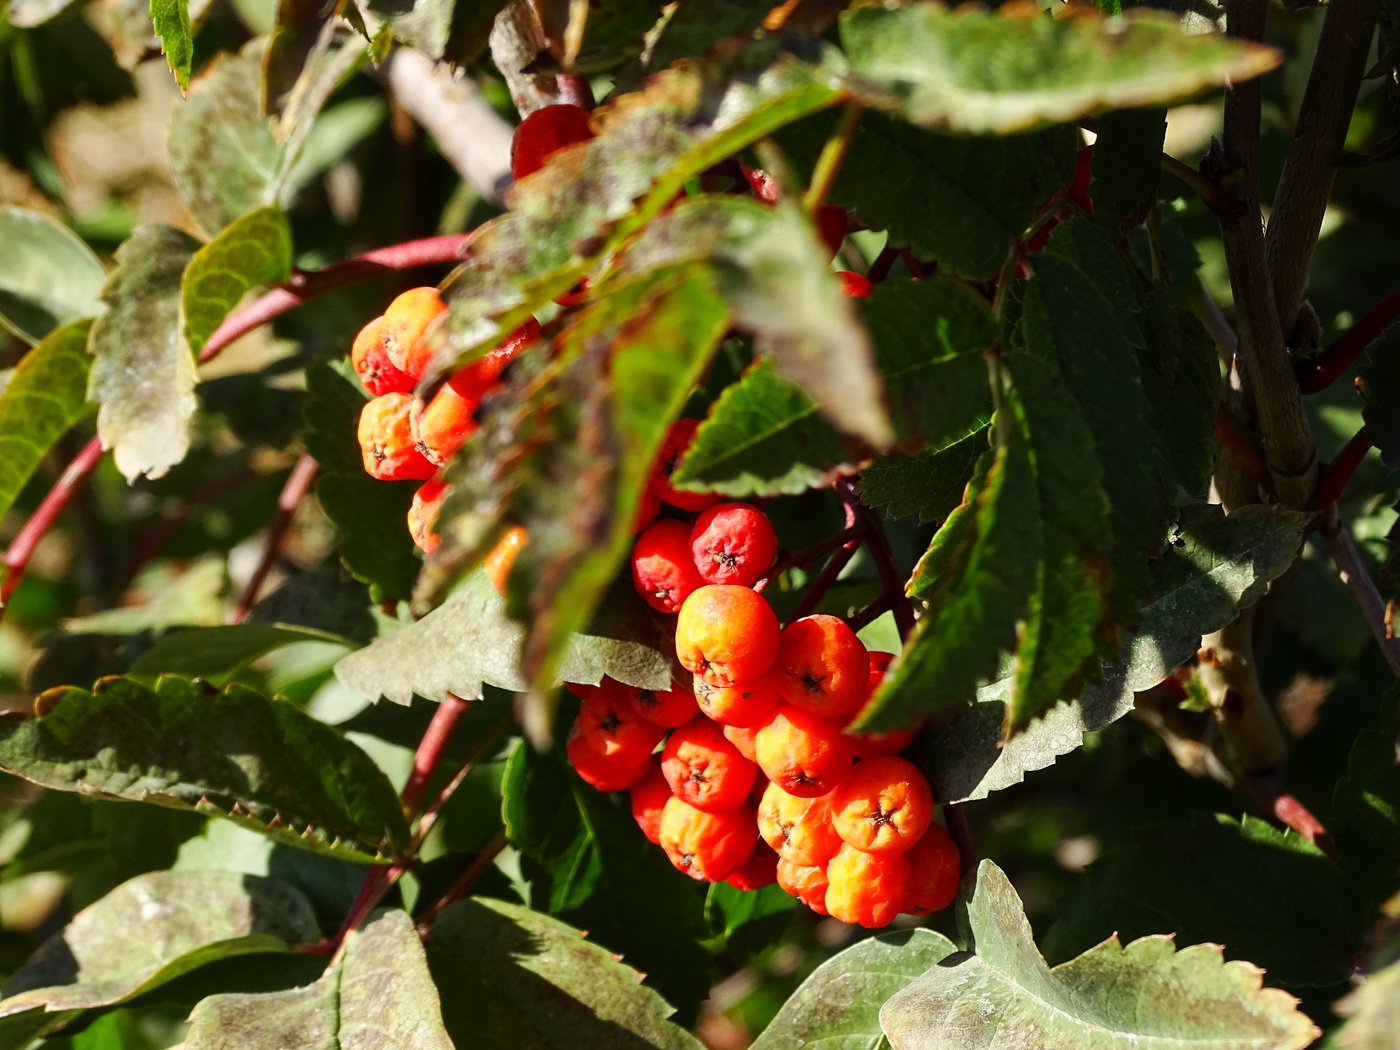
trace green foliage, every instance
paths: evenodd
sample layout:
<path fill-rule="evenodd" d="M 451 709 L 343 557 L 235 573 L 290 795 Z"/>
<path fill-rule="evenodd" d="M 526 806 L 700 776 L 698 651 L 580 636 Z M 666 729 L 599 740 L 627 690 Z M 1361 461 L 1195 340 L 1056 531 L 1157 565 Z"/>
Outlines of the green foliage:
<path fill-rule="evenodd" d="M 286 217 L 279 209 L 268 207 L 250 213 L 237 220 L 193 256 L 184 272 L 181 288 L 181 329 L 188 348 L 197 355 L 221 322 L 247 292 L 257 286 L 281 283 L 290 276 L 292 260 L 291 236 Z"/>
<path fill-rule="evenodd" d="M 1347 774 L 1338 781 L 1333 799 L 1329 826 L 1348 874 L 1370 905 L 1376 907 L 1400 890 L 1400 796 L 1400 763 L 1397 759 L 1394 734 L 1376 730 L 1363 732 L 1356 740 L 1348 761 Z"/>
<path fill-rule="evenodd" d="M 1392 327 L 1369 347 L 1358 372 L 1358 384 L 1366 404 L 1363 414 L 1371 440 L 1380 452 L 1383 461 L 1391 470 L 1400 469 L 1400 428 L 1397 424 L 1396 406 L 1400 401 L 1400 324 Z"/>
<path fill-rule="evenodd" d="M 155 31 L 172 72 L 182 92 L 188 87 L 193 55 L 193 45 L 189 6 L 187 0 L 150 0 L 149 12 Z"/>
<path fill-rule="evenodd" d="M 85 243 L 60 223 L 43 215 L 8 205 L 0 208 L 0 325 L 31 345 L 40 342 L 57 328 L 94 315 L 100 306 L 98 297 L 104 277 L 103 266 Z"/>

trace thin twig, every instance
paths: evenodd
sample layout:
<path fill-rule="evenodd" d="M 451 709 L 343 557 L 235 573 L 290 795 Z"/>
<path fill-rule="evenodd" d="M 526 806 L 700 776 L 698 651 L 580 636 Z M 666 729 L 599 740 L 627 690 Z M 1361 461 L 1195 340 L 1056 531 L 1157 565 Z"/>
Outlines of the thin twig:
<path fill-rule="evenodd" d="M 1370 574 L 1350 532 L 1341 526 L 1334 503 L 1329 511 L 1321 532 L 1338 572 L 1339 578 L 1352 594 L 1388 665 L 1396 676 L 1400 678 L 1400 638 L 1392 636 L 1387 623 L 1387 606 Z"/>
<path fill-rule="evenodd" d="M 1272 495 L 1272 480 L 1265 464 L 1262 451 L 1254 435 L 1225 404 L 1221 403 L 1217 408 L 1214 424 L 1214 435 L 1221 445 L 1256 484 L 1259 490 Z"/>
<path fill-rule="evenodd" d="M 232 624 L 242 623 L 250 612 L 280 550 L 282 542 L 299 506 L 309 489 L 317 473 L 317 462 L 309 455 L 303 454 L 291 471 L 278 498 L 277 511 L 268 529 L 261 557 L 229 619 Z"/>
<path fill-rule="evenodd" d="M 847 527 L 832 536 L 800 550 L 789 554 L 778 560 L 752 588 L 760 593 L 784 573 L 793 568 L 805 568 L 834 550 L 863 535 L 863 527 L 858 525 Z"/>
<path fill-rule="evenodd" d="M 864 111 L 864 107 L 858 103 L 852 102 L 846 105 L 836 132 L 827 141 L 816 163 L 811 180 L 802 200 L 803 208 L 813 214 L 824 201 L 836 179 Z"/>
<path fill-rule="evenodd" d="M 883 593 L 873 602 L 852 616 L 847 618 L 847 624 L 854 631 L 858 631 L 873 622 L 886 612 L 891 611 L 894 605 L 894 597 L 887 593 Z"/>
<path fill-rule="evenodd" d="M 1219 188 L 1196 169 L 1174 157 L 1163 152 L 1160 163 L 1162 170 L 1172 175 L 1193 190 L 1199 198 L 1209 206 L 1212 206 L 1219 196 Z"/>
<path fill-rule="evenodd" d="M 1349 368 L 1357 357 L 1400 316 L 1400 288 L 1397 288 L 1319 354 L 1298 362 L 1296 369 L 1301 390 L 1306 394 L 1313 394 L 1325 389 Z"/>
<path fill-rule="evenodd" d="M 1317 506 L 1324 507 L 1338 500 L 1373 444 L 1368 430 L 1364 425 L 1346 444 L 1336 457 L 1321 472 L 1316 501 Z"/>
<path fill-rule="evenodd" d="M 504 832 L 497 834 L 476 856 L 463 873 L 443 895 L 425 909 L 418 920 L 418 928 L 421 936 L 425 936 L 438 915 L 448 906 L 469 893 L 482 876 L 492 867 L 496 858 L 504 849 L 507 844 Z"/>
<path fill-rule="evenodd" d="M 853 539 L 842 545 L 831 557 L 821 573 L 806 589 L 802 599 L 792 615 L 793 621 L 811 613 L 842 572 L 861 545 L 861 539 Z"/>
<path fill-rule="evenodd" d="M 865 540 L 881 581 L 883 593 L 890 598 L 892 610 L 901 639 L 907 639 L 914 629 L 915 623 L 913 608 L 905 592 L 905 580 L 895 561 L 888 537 L 878 516 L 860 501 L 849 478 L 837 482 L 837 490 L 849 508 L 853 508 L 857 520 L 865 525 Z"/>
<path fill-rule="evenodd" d="M 404 811 L 410 818 L 416 814 L 425 796 L 428 784 L 441 760 L 446 744 L 469 708 L 471 702 L 450 692 L 438 706 L 416 750 L 412 769 L 400 796 Z"/>
<path fill-rule="evenodd" d="M 515 723 L 513 715 L 507 715 L 485 734 L 462 762 L 447 783 L 424 809 L 416 832 L 412 841 L 411 852 L 416 853 L 425 841 L 444 808 L 479 761 L 493 750 L 509 732 Z"/>

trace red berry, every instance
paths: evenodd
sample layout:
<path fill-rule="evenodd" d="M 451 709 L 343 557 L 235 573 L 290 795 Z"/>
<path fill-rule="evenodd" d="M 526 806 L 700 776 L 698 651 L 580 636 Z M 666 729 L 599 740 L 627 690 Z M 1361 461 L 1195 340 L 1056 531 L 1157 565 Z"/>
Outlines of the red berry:
<path fill-rule="evenodd" d="M 683 522 L 668 519 L 652 523 L 637 539 L 631 557 L 632 578 L 635 589 L 652 608 L 665 613 L 677 613 L 687 597 L 705 583 L 695 567 L 690 550 L 690 528 Z"/>
<path fill-rule="evenodd" d="M 521 351 L 541 337 L 541 327 L 534 318 L 530 318 L 496 348 L 481 358 L 458 370 L 449 378 L 447 385 L 460 395 L 474 404 L 499 383 L 501 375 L 507 366 Z"/>
<path fill-rule="evenodd" d="M 841 285 L 842 294 L 849 298 L 855 298 L 866 299 L 870 297 L 873 287 L 872 282 L 866 277 L 860 274 L 849 271 L 839 271 L 836 275 Z"/>
<path fill-rule="evenodd" d="M 666 503 L 686 511 L 699 511 L 722 501 L 723 496 L 713 493 L 698 493 L 678 490 L 670 483 L 670 477 L 692 442 L 701 421 L 693 419 L 678 419 L 672 425 L 662 444 L 651 479 L 651 485 L 657 496 Z"/>
<path fill-rule="evenodd" d="M 772 565 L 778 549 L 776 534 L 766 514 L 751 505 L 743 503 L 725 503 L 712 507 L 700 514 L 690 532 L 690 550 L 700 576 L 708 583 L 750 586 L 757 582 Z"/>
<path fill-rule="evenodd" d="M 524 118 L 513 134 L 511 149 L 511 172 L 514 179 L 520 179 L 542 168 L 549 157 L 566 146 L 590 140 L 594 137 L 587 110 L 573 104 L 557 104 L 539 108 Z"/>

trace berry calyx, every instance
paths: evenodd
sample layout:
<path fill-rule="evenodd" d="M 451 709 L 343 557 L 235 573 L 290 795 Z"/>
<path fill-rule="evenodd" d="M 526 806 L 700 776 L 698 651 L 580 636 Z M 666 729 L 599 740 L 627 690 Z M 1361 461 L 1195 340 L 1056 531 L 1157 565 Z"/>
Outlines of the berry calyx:
<path fill-rule="evenodd" d="M 771 672 L 749 682 L 727 686 L 713 686 L 700 675 L 694 678 L 693 694 L 701 712 L 709 718 L 723 725 L 755 729 L 768 723 L 781 707 L 782 702 L 774 687 Z"/>
<path fill-rule="evenodd" d="M 382 337 L 384 318 L 379 315 L 363 327 L 354 340 L 351 352 L 351 364 L 365 389 L 374 397 L 396 392 L 407 393 L 413 391 L 414 379 L 396 367 L 390 359 Z"/>
<path fill-rule="evenodd" d="M 826 796 L 806 798 L 789 794 L 777 783 L 769 781 L 758 804 L 758 825 L 761 838 L 784 859 L 799 865 L 825 865 L 843 843 L 832 824 L 830 806 Z"/>
<path fill-rule="evenodd" d="M 630 704 L 624 688 L 612 679 L 604 679 L 600 686 L 583 700 L 572 732 L 591 749 L 605 756 L 628 756 L 633 761 L 648 758 L 663 735 L 661 728 L 641 718 Z"/>
<path fill-rule="evenodd" d="M 831 791 L 850 771 L 852 756 L 846 739 L 838 726 L 803 709 L 786 706 L 755 735 L 756 761 L 766 776 L 793 796 L 816 797 Z"/>
<path fill-rule="evenodd" d="M 747 799 L 757 771 L 756 766 L 742 755 L 724 736 L 720 726 L 704 718 L 698 718 L 672 732 L 662 752 L 661 768 L 673 794 L 699 809 L 710 811 L 730 809 L 743 804 Z"/>
<path fill-rule="evenodd" d="M 641 718 L 663 728 L 676 728 L 694 719 L 699 714 L 694 695 L 690 690 L 679 688 L 668 690 L 652 690 L 625 686 L 628 698 L 633 708 Z"/>
<path fill-rule="evenodd" d="M 715 881 L 726 878 L 744 865 L 753 854 L 757 841 L 753 809 L 747 806 L 717 811 L 703 811 L 673 795 L 664 805 L 659 830 L 660 844 L 675 868 L 698 880 Z"/>
<path fill-rule="evenodd" d="M 853 712 L 866 696 L 870 676 L 868 655 L 864 645 L 845 622 L 834 616 L 819 614 L 798 619 L 783 629 L 773 675 L 778 694 L 790 704 L 826 718 L 840 718 Z"/>

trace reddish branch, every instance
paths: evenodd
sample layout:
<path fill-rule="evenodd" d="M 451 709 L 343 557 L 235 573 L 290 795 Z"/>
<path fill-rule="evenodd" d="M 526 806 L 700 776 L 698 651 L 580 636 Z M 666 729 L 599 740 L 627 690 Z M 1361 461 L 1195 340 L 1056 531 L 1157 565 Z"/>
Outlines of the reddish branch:
<path fill-rule="evenodd" d="M 311 456 L 303 454 L 291 472 L 279 496 L 277 513 L 269 527 L 260 559 L 230 617 L 230 622 L 234 624 L 242 623 L 250 612 L 281 548 L 282 542 L 298 507 L 309 489 L 317 473 L 317 463 Z"/>
<path fill-rule="evenodd" d="M 1326 388 L 1348 369 L 1358 356 L 1395 321 L 1400 318 L 1400 288 L 1398 288 L 1342 334 L 1320 354 L 1298 362 L 1295 366 L 1300 388 L 1304 394 L 1316 393 Z"/>
<path fill-rule="evenodd" d="M 103 450 L 99 441 L 94 437 L 73 459 L 17 534 L 6 551 L 2 562 L 7 573 L 0 589 L 0 616 L 22 577 L 39 543 L 73 496 L 77 489 L 101 460 Z"/>
<path fill-rule="evenodd" d="M 848 516 L 854 516 L 856 522 L 864 526 L 865 540 L 881 580 L 882 596 L 889 601 L 901 639 L 907 639 L 915 625 L 913 608 L 905 592 L 904 578 L 899 570 L 882 523 L 874 512 L 858 499 L 852 480 L 843 479 L 837 483 L 837 490 L 847 508 Z"/>
<path fill-rule="evenodd" d="M 1332 462 L 1326 465 L 1321 475 L 1316 498 L 1316 506 L 1324 507 L 1337 501 L 1373 444 L 1368 429 L 1363 426 L 1347 443 Z"/>
<path fill-rule="evenodd" d="M 496 858 L 504 849 L 507 844 L 504 833 L 498 833 L 481 851 L 446 892 L 423 911 L 418 920 L 419 936 L 426 936 L 432 924 L 440 913 L 449 905 L 467 895 L 485 873 L 490 870 Z"/>

